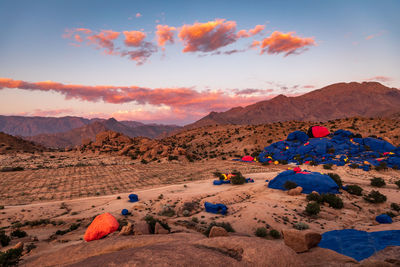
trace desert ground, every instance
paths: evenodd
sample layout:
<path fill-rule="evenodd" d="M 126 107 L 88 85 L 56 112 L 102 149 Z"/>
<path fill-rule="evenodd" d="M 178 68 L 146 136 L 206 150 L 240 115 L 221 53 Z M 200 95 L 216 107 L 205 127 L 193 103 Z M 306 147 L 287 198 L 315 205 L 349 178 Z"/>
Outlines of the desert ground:
<path fill-rule="evenodd" d="M 394 170 L 364 172 L 359 169 L 333 166 L 333 170 L 326 170 L 319 166 L 300 166 L 311 171 L 338 173 L 345 184 L 355 184 L 361 186 L 365 193 L 376 189 L 387 196 L 387 201 L 381 204 L 368 203 L 360 196 L 352 195 L 342 190 L 343 209 L 334 209 L 325 205 L 321 205 L 321 212 L 316 216 L 309 216 L 304 212 L 307 202 L 305 194 L 290 196 L 287 192 L 268 188 L 266 180 L 271 180 L 280 172 L 294 166 L 288 165 L 274 165 L 264 166 L 259 163 L 247 163 L 216 159 L 204 160 L 192 163 L 176 161 L 167 162 L 133 163 L 129 157 L 61 152 L 47 152 L 39 154 L 21 154 L 1 158 L 2 165 L 11 166 L 24 166 L 24 171 L 0 172 L 0 205 L 5 206 L 0 212 L 0 227 L 8 234 L 17 229 L 26 231 L 26 237 L 12 239 L 10 245 L 0 250 L 7 250 L 22 241 L 29 250 L 25 250 L 20 264 L 30 266 L 47 266 L 77 264 L 96 265 L 103 256 L 106 262 L 116 264 L 115 259 L 123 256 L 107 258 L 107 254 L 135 247 L 151 249 L 151 244 L 173 244 L 185 241 L 191 244 L 198 242 L 211 242 L 202 234 L 212 222 L 229 222 L 236 232 L 229 235 L 243 246 L 247 242 L 255 244 L 261 240 L 278 246 L 283 245 L 283 241 L 255 237 L 255 230 L 260 227 L 278 230 L 293 229 L 298 222 L 306 223 L 311 231 L 321 233 L 332 230 L 351 228 L 368 231 L 400 229 L 400 216 L 394 217 L 392 224 L 379 224 L 375 222 L 375 216 L 390 211 L 399 216 L 399 212 L 391 210 L 390 203 L 400 203 L 400 189 L 393 183 L 400 179 L 400 171 Z M 152 235 L 147 239 L 143 236 L 122 237 L 116 232 L 101 240 L 87 243 L 83 240 L 85 230 L 95 216 L 108 211 L 124 225 L 129 222 L 135 225 L 141 222 L 146 215 L 150 215 L 170 225 L 170 235 L 160 235 L 159 239 Z M 229 172 L 235 170 L 242 172 L 246 178 L 253 178 L 255 182 L 241 185 L 226 184 L 218 186 L 212 184 L 214 171 Z M 323 255 L 314 248 L 308 252 L 290 256 L 308 266 L 319 266 L 314 254 Z M 205 212 L 204 205 L 206 201 L 214 203 L 222 203 L 228 206 L 228 214 L 224 216 Z M 387 185 L 378 189 L 369 185 L 372 177 L 382 177 Z M 359 264 L 350 258 L 335 253 L 332 262 L 344 261 L 348 264 Z M 74 257 L 62 257 L 61 254 L 90 248 L 92 252 L 74 253 Z M 132 192 L 139 196 L 139 202 L 130 203 L 127 196 Z M 130 215 L 121 215 L 121 209 L 129 209 Z M 102 251 L 93 244 L 107 247 Z M 235 265 L 245 263 L 235 260 Z M 71 229 L 62 234 L 56 232 Z M 288 262 L 286 266 L 292 266 L 293 262 Z M 199 255 L 202 251 L 192 252 Z"/>

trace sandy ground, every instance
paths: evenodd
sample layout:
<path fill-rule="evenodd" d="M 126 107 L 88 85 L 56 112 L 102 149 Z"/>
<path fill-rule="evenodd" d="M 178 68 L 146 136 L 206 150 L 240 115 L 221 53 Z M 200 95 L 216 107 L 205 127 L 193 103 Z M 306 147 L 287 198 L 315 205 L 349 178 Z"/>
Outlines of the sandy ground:
<path fill-rule="evenodd" d="M 58 191 L 68 195 L 63 200 L 39 201 L 40 195 L 65 196 L 58 193 L 52 193 L 48 186 L 56 181 L 52 174 L 55 170 L 26 171 L 2 174 L 1 200 L 5 202 L 5 208 L 0 211 L 0 226 L 10 233 L 12 229 L 11 225 L 43 219 L 52 220 L 54 225 L 24 226 L 20 228 L 28 233 L 28 237 L 12 240 L 10 247 L 19 241 L 33 243 L 38 247 L 23 257 L 26 258 L 73 244 L 83 242 L 82 238 L 86 228 L 94 216 L 106 212 L 113 214 L 118 219 L 136 222 L 149 214 L 166 221 L 171 226 L 172 232 L 190 232 L 197 231 L 211 222 L 230 222 L 238 234 L 253 236 L 258 227 L 281 230 L 285 228 L 293 228 L 293 223 L 306 222 L 311 229 L 320 233 L 332 230 L 350 228 L 369 231 L 400 229 L 400 216 L 394 218 L 394 224 L 377 224 L 374 219 L 377 215 L 389 211 L 391 202 L 400 204 L 400 190 L 393 182 L 400 179 L 400 172 L 391 170 L 382 172 L 355 170 L 345 167 L 336 167 L 329 171 L 340 175 L 345 184 L 358 184 L 366 191 L 378 190 L 387 196 L 387 201 L 382 204 L 371 204 L 359 197 L 344 192 L 340 196 L 344 202 L 344 208 L 339 210 L 322 205 L 320 215 L 313 217 L 308 216 L 303 212 L 307 203 L 305 194 L 290 197 L 286 192 L 268 188 L 266 180 L 271 180 L 281 171 L 290 166 L 262 166 L 256 163 L 252 164 L 223 161 L 197 163 L 187 166 L 183 164 L 170 164 L 158 172 L 153 172 L 154 180 L 149 179 L 147 184 L 138 184 L 122 173 L 147 172 L 158 165 L 128 166 L 122 171 L 121 166 L 89 167 L 81 167 L 83 171 L 64 170 L 64 181 L 79 179 L 78 185 L 86 190 L 93 192 L 97 186 L 111 187 L 122 184 L 129 185 L 121 189 L 124 193 L 115 193 L 111 190 L 104 192 L 112 194 L 102 196 L 68 199 L 74 193 L 74 186 L 63 185 L 62 190 L 58 187 Z M 237 186 L 228 184 L 219 186 L 212 185 L 213 178 L 211 173 L 216 170 L 233 169 L 232 164 L 248 177 L 253 178 L 256 182 Z M 203 209 L 205 201 L 226 204 L 229 209 L 228 215 L 224 216 L 207 213 Z M 381 177 L 388 183 L 385 187 L 377 189 L 369 185 L 371 177 Z M 184 202 L 200 204 L 189 216 L 182 216 Z M 68 229 L 72 223 L 80 223 L 80 228 L 64 235 L 54 235 L 56 231 Z M 159 213 L 169 205 L 177 214 L 171 217 L 160 216 Z M 140 201 L 136 203 L 127 202 L 129 193 L 137 193 Z M 198 180 L 190 181 L 187 167 L 193 173 L 201 173 Z M 31 201 L 26 196 L 35 196 L 36 204 L 12 205 Z M 303 166 L 309 170 L 327 172 L 319 166 L 315 167 Z M 125 208 L 132 213 L 128 216 L 122 216 L 120 211 Z M 99 171 L 110 177 L 104 180 L 98 175 Z M 25 193 L 24 198 L 20 198 L 20 191 Z M 23 176 L 27 172 L 31 172 L 30 176 Z M 193 224 L 193 217 L 199 221 Z M 166 185 L 168 178 L 170 183 L 175 184 Z M 9 184 L 5 184 L 4 180 L 8 180 Z M 40 190 L 36 189 L 40 183 Z M 17 194 L 11 192 L 17 190 Z M 163 178 L 167 172 L 168 176 Z"/>

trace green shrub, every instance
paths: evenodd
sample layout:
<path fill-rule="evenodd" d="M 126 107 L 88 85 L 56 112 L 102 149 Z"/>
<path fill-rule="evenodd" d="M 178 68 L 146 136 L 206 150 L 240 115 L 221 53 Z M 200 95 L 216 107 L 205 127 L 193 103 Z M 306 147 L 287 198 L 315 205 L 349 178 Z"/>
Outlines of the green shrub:
<path fill-rule="evenodd" d="M 395 203 L 391 203 L 391 209 L 392 209 L 399 212 L 400 210 L 400 205 L 399 205 Z"/>
<path fill-rule="evenodd" d="M 303 222 L 299 222 L 295 224 L 294 223 L 293 227 L 298 230 L 302 230 L 309 229 L 309 225 Z"/>
<path fill-rule="evenodd" d="M 328 174 L 335 182 L 339 187 L 340 188 L 342 188 L 342 182 L 341 178 L 338 174 L 334 173 L 328 173 Z"/>
<path fill-rule="evenodd" d="M 305 210 L 308 215 L 317 215 L 320 211 L 320 205 L 316 202 L 309 202 L 307 205 Z"/>
<path fill-rule="evenodd" d="M 0 169 L 0 172 L 9 172 L 18 171 L 22 171 L 25 169 L 22 167 L 17 166 L 19 167 L 2 167 L 4 168 Z"/>
<path fill-rule="evenodd" d="M 288 190 L 293 189 L 297 187 L 297 183 L 296 183 L 292 181 L 286 181 L 284 184 L 284 188 Z"/>
<path fill-rule="evenodd" d="M 192 217 L 192 222 L 197 223 L 199 222 L 199 219 L 196 217 Z"/>
<path fill-rule="evenodd" d="M 365 200 L 371 203 L 382 203 L 386 201 L 387 199 L 387 197 L 379 192 L 379 191 L 372 190 L 368 195 L 364 197 Z"/>
<path fill-rule="evenodd" d="M 271 237 L 273 237 L 275 239 L 279 239 L 281 236 L 280 232 L 274 229 L 271 229 L 269 233 Z"/>
<path fill-rule="evenodd" d="M 0 233 L 0 244 L 5 247 L 6 246 L 10 243 L 11 240 L 9 236 L 6 235 L 4 230 L 1 230 Z"/>
<path fill-rule="evenodd" d="M 267 229 L 264 227 L 260 227 L 256 229 L 255 234 L 258 237 L 266 237 L 268 233 L 267 234 Z"/>
<path fill-rule="evenodd" d="M 209 236 L 210 231 L 213 226 L 216 226 L 224 228 L 227 232 L 235 232 L 235 231 L 229 222 L 225 223 L 225 222 L 220 223 L 216 222 L 211 222 L 208 226 L 204 233 L 204 235 Z"/>
<path fill-rule="evenodd" d="M 178 156 L 175 156 L 169 155 L 168 158 L 169 161 L 176 160 L 178 160 Z"/>
<path fill-rule="evenodd" d="M 0 210 L 4 209 L 4 206 L 2 205 L 0 205 Z"/>
<path fill-rule="evenodd" d="M 9 266 L 13 266 L 18 265 L 19 259 L 21 257 L 23 249 L 21 248 L 17 249 L 10 249 L 5 252 L 0 252 L 0 266 L 4 267 Z"/>
<path fill-rule="evenodd" d="M 19 230 L 21 229 L 16 229 L 18 230 L 13 230 L 15 231 L 11 232 L 11 236 L 15 237 L 20 238 L 27 236 L 27 233 L 24 231 Z"/>
<path fill-rule="evenodd" d="M 307 195 L 306 198 L 309 201 L 314 201 L 320 203 L 322 202 L 322 196 L 316 193 L 311 193 Z"/>
<path fill-rule="evenodd" d="M 384 214 L 386 214 L 392 218 L 396 217 L 397 215 L 396 216 L 393 212 L 389 211 Z"/>
<path fill-rule="evenodd" d="M 141 161 L 142 164 L 147 164 L 149 162 L 147 160 L 143 159 Z"/>
<path fill-rule="evenodd" d="M 381 178 L 379 177 L 375 177 L 371 179 L 370 179 L 372 187 L 373 186 L 378 187 L 382 187 L 386 185 L 385 181 Z"/>
<path fill-rule="evenodd" d="M 231 183 L 235 185 L 239 185 L 244 184 L 246 180 L 244 176 L 240 173 L 242 172 L 237 171 L 233 171 L 232 174 L 235 175 L 231 177 Z"/>
<path fill-rule="evenodd" d="M 164 228 L 169 231 L 172 230 L 166 222 L 163 222 L 158 219 L 156 219 L 152 216 L 148 214 L 148 215 L 145 216 L 144 219 L 150 227 L 150 231 L 153 235 L 155 231 L 155 226 L 157 222 Z"/>
<path fill-rule="evenodd" d="M 334 164 L 329 163 L 327 164 L 323 164 L 323 168 L 326 169 L 327 169 L 331 170 L 333 165 Z"/>
<path fill-rule="evenodd" d="M 394 183 L 400 188 L 400 180 L 398 180 Z"/>
<path fill-rule="evenodd" d="M 360 186 L 356 185 L 348 185 L 347 188 L 347 192 L 354 195 L 361 196 L 362 194 L 363 189 Z"/>
<path fill-rule="evenodd" d="M 337 209 L 339 209 L 343 208 L 343 203 L 342 199 L 334 194 L 329 194 L 323 194 L 322 196 L 323 202 L 324 202 L 328 203 L 330 207 Z"/>
<path fill-rule="evenodd" d="M 171 207 L 167 205 L 165 205 L 161 211 L 159 213 L 160 217 L 161 216 L 171 217 L 175 215 L 175 210 Z"/>

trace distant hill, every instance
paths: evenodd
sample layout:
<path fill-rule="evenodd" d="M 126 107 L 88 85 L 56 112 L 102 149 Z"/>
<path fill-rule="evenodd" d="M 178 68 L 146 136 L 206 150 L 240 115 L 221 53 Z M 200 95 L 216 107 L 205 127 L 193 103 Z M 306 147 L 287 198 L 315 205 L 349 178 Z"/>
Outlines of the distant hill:
<path fill-rule="evenodd" d="M 97 134 L 101 132 L 108 131 L 118 132 L 131 138 L 141 136 L 151 138 L 155 138 L 163 134 L 179 129 L 179 126 L 171 125 L 146 125 L 139 122 L 119 122 L 113 118 L 106 120 L 98 120 L 87 125 L 64 132 L 49 134 L 40 134 L 35 136 L 23 137 L 26 139 L 43 145 L 44 146 L 52 148 L 61 148 L 74 147 L 82 144 L 83 141 L 94 141 Z M 128 125 L 136 126 L 134 127 L 129 127 Z"/>
<path fill-rule="evenodd" d="M 18 137 L 16 137 L 0 132 L 0 154 L 5 154 L 17 152 L 37 152 L 46 150 L 46 148 L 32 142 L 24 140 Z"/>
<path fill-rule="evenodd" d="M 289 97 L 281 95 L 269 100 L 263 101 L 244 107 L 236 107 L 224 112 L 213 112 L 192 124 L 186 125 L 182 130 L 196 128 L 209 125 L 224 125 L 229 124 L 248 125 L 252 125 L 275 122 L 295 120 L 300 121 L 324 121 L 341 118 L 357 116 L 368 117 L 390 116 L 390 115 L 400 111 L 400 90 L 393 88 L 389 88 L 377 82 L 364 82 L 362 83 L 352 82 L 350 83 L 341 83 L 333 84 L 297 97 Z"/>

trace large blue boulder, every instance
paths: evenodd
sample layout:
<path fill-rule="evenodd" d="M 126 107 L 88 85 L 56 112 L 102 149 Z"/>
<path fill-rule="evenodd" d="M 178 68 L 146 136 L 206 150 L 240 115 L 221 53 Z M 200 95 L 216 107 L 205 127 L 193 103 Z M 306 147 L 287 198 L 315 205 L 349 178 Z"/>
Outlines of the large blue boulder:
<path fill-rule="evenodd" d="M 226 205 L 222 204 L 213 204 L 209 202 L 206 202 L 204 203 L 206 212 L 208 212 L 216 214 L 221 213 L 219 214 L 225 215 L 227 213 L 227 209 L 228 209 Z"/>
<path fill-rule="evenodd" d="M 381 250 L 389 246 L 400 246 L 400 230 L 396 230 L 372 232 L 368 232 L 351 229 L 345 229 L 343 230 L 335 230 L 323 233 L 322 238 L 318 246 L 324 248 L 330 249 L 342 254 L 354 258 L 357 262 L 369 257 L 376 252 Z"/>
<path fill-rule="evenodd" d="M 391 217 L 389 215 L 385 214 L 381 214 L 381 215 L 376 216 L 375 220 L 379 223 L 382 224 L 391 224 L 393 222 Z"/>
<path fill-rule="evenodd" d="M 277 175 L 274 179 L 269 182 L 268 187 L 274 189 L 287 190 L 284 186 L 285 182 L 290 181 L 295 182 L 297 185 L 302 187 L 303 189 L 302 193 L 306 193 L 308 194 L 315 191 L 321 194 L 326 193 L 330 193 L 335 194 L 339 193 L 339 187 L 336 183 L 330 176 L 321 174 L 317 172 L 301 173 L 297 173 L 292 170 L 287 170 Z"/>
<path fill-rule="evenodd" d="M 138 199 L 138 195 L 134 194 L 130 194 L 129 197 L 129 202 L 136 202 L 140 199 Z"/>

